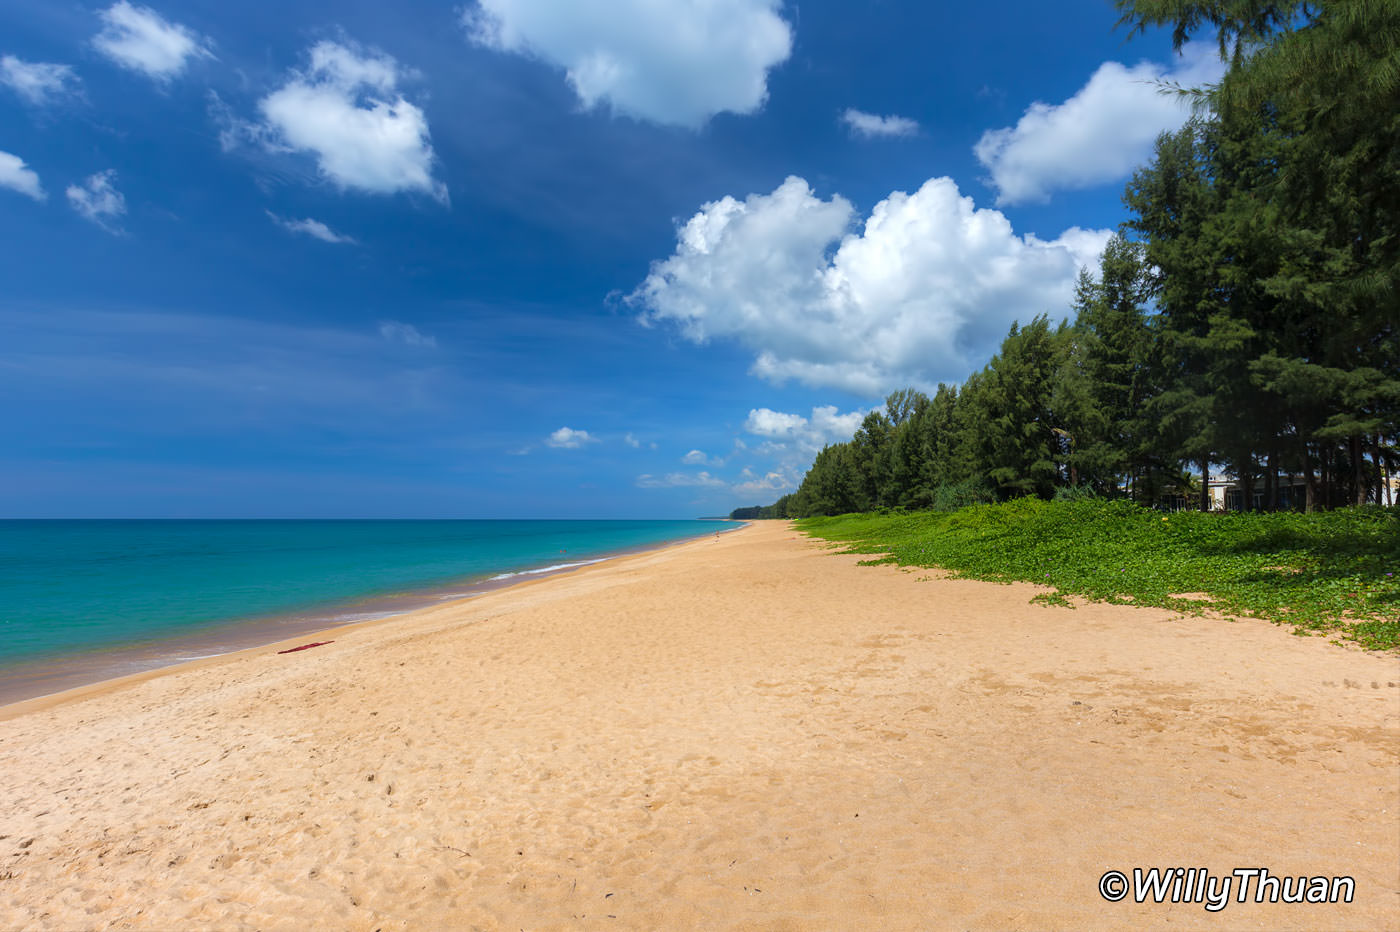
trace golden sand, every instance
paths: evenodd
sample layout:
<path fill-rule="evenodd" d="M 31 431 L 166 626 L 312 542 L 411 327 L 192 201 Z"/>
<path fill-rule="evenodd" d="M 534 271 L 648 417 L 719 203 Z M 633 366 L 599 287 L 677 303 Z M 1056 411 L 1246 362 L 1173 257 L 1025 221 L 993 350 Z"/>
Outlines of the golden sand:
<path fill-rule="evenodd" d="M 299 639 L 335 643 L 285 655 L 282 644 L 0 709 L 0 928 L 439 929 L 832 929 L 1165 927 L 1359 929 L 1400 927 L 1400 663 L 1259 622 L 1177 617 L 1166 611 L 1101 604 L 1067 608 L 1029 604 L 1034 588 L 945 579 L 931 572 L 866 566 L 771 522 L 394 618 Z M 1354 877 L 1351 905 L 1235 903 L 1213 914 L 1198 903 L 1107 903 L 1098 893 L 1101 874 L 1138 866 Z"/>

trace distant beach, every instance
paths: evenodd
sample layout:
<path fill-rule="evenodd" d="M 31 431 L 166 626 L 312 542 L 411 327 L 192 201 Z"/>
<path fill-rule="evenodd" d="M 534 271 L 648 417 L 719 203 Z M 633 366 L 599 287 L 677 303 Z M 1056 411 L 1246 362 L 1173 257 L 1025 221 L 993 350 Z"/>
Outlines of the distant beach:
<path fill-rule="evenodd" d="M 0 704 L 268 643 L 337 625 L 377 619 L 499 588 L 518 579 L 561 572 L 628 553 L 738 526 L 706 520 L 489 520 L 429 521 L 221 520 L 133 521 L 0 521 Z"/>
<path fill-rule="evenodd" d="M 1400 675 L 1392 658 L 1295 636 L 1266 622 L 1178 616 L 1165 610 L 1091 603 L 1074 608 L 1029 603 L 1037 587 L 949 579 L 934 571 L 863 565 L 776 522 L 760 522 L 716 539 L 713 535 L 410 612 L 0 709 L 0 928 L 77 928 L 754 928 L 1394 928 L 1400 851 Z M 1229 902 L 1218 912 L 1196 902 L 1108 901 L 1099 890 L 1107 872 L 1157 868 L 1352 878 L 1351 903 Z"/>

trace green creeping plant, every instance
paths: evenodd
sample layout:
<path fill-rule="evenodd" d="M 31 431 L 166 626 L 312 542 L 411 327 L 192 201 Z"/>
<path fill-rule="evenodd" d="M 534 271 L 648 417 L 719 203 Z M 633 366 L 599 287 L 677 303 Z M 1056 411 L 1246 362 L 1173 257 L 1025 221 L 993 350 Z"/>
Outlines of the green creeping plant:
<path fill-rule="evenodd" d="M 965 578 L 1035 582 L 1053 589 L 1032 599 L 1044 605 L 1070 606 L 1069 594 L 1103 601 L 1162 607 L 1181 612 L 1252 616 L 1294 626 L 1295 633 L 1335 635 L 1373 650 L 1400 650 L 1400 509 L 1364 507 L 1309 514 L 1287 512 L 1231 514 L 1180 512 L 1168 515 L 1122 502 L 1095 500 L 1045 501 L 1028 497 L 1001 504 L 973 505 L 955 512 L 847 515 L 800 520 L 797 526 L 807 533 L 845 546 L 847 552 L 875 555 L 867 562 L 943 568 Z"/>

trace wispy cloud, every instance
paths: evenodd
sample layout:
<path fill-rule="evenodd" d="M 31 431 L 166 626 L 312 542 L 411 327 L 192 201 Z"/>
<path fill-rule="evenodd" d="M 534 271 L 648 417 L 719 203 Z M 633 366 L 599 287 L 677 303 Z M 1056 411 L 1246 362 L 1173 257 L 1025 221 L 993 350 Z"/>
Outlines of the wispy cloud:
<path fill-rule="evenodd" d="M 852 134 L 864 138 L 909 136 L 917 133 L 919 126 L 915 120 L 897 115 L 889 115 L 883 116 L 865 112 L 855 109 L 846 109 L 841 116 L 841 120 L 850 130 Z"/>
<path fill-rule="evenodd" d="M 643 474 L 638 477 L 635 484 L 641 488 L 663 488 L 686 487 L 721 488 L 728 486 L 724 480 L 712 475 L 707 471 L 701 471 L 695 474 L 677 473 L 672 473 L 659 477 L 648 474 Z"/>
<path fill-rule="evenodd" d="M 233 421 L 254 429 L 271 429 L 273 425 L 316 423 L 351 432 L 378 430 L 424 412 L 446 411 L 440 395 L 457 375 L 424 354 L 385 353 L 381 334 L 363 329 L 297 325 L 205 315 L 49 308 L 41 312 L 0 311 L 0 326 L 24 336 L 8 347 L 0 376 L 8 390 L 27 381 L 37 386 L 36 397 L 99 397 L 152 429 L 221 432 Z M 69 413 L 87 418 L 89 406 L 78 406 Z M 209 419 L 208 411 L 220 411 L 219 418 Z"/>
<path fill-rule="evenodd" d="M 324 223 L 311 218 L 297 220 L 281 217 L 271 211 L 266 211 L 269 218 L 279 226 L 290 232 L 306 235 L 330 244 L 357 244 L 356 240 L 352 237 L 335 232 Z"/>
<path fill-rule="evenodd" d="M 30 169 L 22 159 L 8 152 L 0 151 L 0 187 L 8 188 L 40 201 L 45 200 L 47 196 L 42 187 L 37 173 Z"/>
<path fill-rule="evenodd" d="M 125 197 L 113 187 L 112 180 L 117 175 L 113 169 L 92 174 L 82 185 L 70 185 L 66 190 L 66 196 L 73 209 L 86 218 L 109 232 L 119 234 L 121 230 L 116 221 L 126 213 Z"/>
<path fill-rule="evenodd" d="M 31 105 L 39 107 L 58 102 L 64 98 L 76 95 L 79 79 L 70 66 L 56 63 L 26 62 L 11 55 L 5 55 L 0 60 L 0 82 L 8 86 L 25 101 Z"/>
<path fill-rule="evenodd" d="M 133 5 L 125 0 L 121 0 L 99 14 L 105 26 L 91 42 L 98 51 L 122 67 L 142 73 L 159 82 L 168 82 L 182 73 L 192 58 L 213 57 L 208 40 L 183 25 L 168 21 L 151 8 Z"/>
<path fill-rule="evenodd" d="M 437 348 L 437 341 L 435 337 L 423 334 L 417 328 L 410 324 L 394 321 L 382 322 L 379 328 L 380 335 L 387 341 L 415 347 Z"/>

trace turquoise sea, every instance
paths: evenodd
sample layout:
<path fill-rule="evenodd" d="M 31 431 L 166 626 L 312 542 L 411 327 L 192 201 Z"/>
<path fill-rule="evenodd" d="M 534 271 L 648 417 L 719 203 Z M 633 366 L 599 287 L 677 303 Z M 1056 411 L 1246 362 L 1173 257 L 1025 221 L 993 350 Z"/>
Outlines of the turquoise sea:
<path fill-rule="evenodd" d="M 0 702 L 45 686 L 72 686 L 74 677 L 40 677 L 43 683 L 25 685 L 37 671 L 77 671 L 87 681 L 278 639 L 299 632 L 384 615 L 470 593 L 527 574 L 550 572 L 629 551 L 724 530 L 726 525 L 703 520 L 6 520 L 0 522 Z"/>

